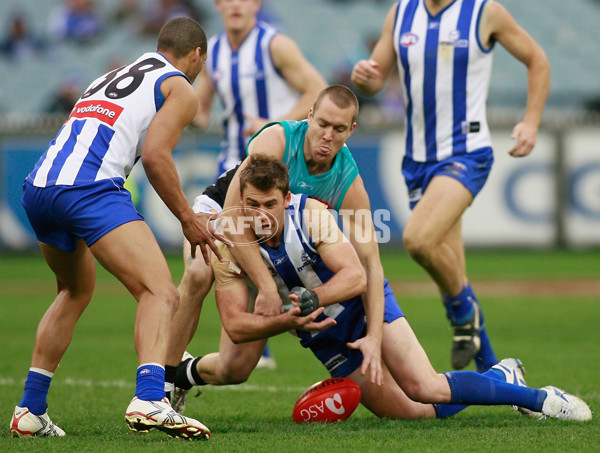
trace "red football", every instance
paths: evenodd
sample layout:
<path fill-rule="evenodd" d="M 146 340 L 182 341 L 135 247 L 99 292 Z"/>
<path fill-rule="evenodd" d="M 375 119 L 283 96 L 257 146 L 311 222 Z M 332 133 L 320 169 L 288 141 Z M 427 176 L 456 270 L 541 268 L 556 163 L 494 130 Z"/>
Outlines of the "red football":
<path fill-rule="evenodd" d="M 296 403 L 293 410 L 293 420 L 298 423 L 311 422 L 334 422 L 346 420 L 354 411 L 360 402 L 361 398 L 361 389 L 354 381 L 344 378 L 330 378 L 314 384 L 304 391 Z"/>

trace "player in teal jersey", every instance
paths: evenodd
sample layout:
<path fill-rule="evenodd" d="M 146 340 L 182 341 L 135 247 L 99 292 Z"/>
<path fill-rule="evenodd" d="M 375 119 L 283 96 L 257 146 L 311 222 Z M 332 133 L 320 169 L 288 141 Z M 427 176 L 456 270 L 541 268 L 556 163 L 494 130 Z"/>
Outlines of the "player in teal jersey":
<path fill-rule="evenodd" d="M 285 136 L 285 145 L 282 160 L 288 168 L 289 172 L 291 192 L 296 193 L 304 193 L 325 202 L 328 206 L 337 211 L 341 209 L 345 194 L 360 172 L 348 147 L 344 144 L 332 160 L 330 168 L 323 173 L 311 173 L 304 153 L 305 139 L 309 125 L 308 121 L 280 121 L 266 124 L 255 136 L 255 137 L 270 126 L 280 125 Z"/>

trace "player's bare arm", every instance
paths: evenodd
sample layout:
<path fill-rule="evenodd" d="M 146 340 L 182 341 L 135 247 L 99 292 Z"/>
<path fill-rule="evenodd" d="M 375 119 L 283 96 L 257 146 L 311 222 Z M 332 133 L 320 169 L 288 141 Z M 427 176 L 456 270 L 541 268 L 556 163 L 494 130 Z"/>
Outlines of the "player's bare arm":
<path fill-rule="evenodd" d="M 220 253 L 215 244 L 207 223 L 194 213 L 181 187 L 180 181 L 172 155 L 183 130 L 192 120 L 197 108 L 197 101 L 192 87 L 187 80 L 182 77 L 174 76 L 166 79 L 160 87 L 165 99 L 164 103 L 155 116 L 149 126 L 143 147 L 141 157 L 148 179 L 162 200 L 181 223 L 184 235 L 193 246 L 191 251 L 195 254 L 195 247 L 199 246 L 206 262 L 209 263 L 207 245 L 220 257 Z M 216 233 L 215 237 L 221 236 Z"/>
<path fill-rule="evenodd" d="M 357 254 L 352 245 L 345 237 L 337 225 L 335 219 L 327 210 L 325 204 L 313 199 L 307 199 L 304 212 L 304 217 L 308 224 L 308 232 L 315 242 L 316 248 L 325 265 L 334 273 L 333 277 L 324 284 L 310 289 L 317 293 L 320 307 L 347 300 L 362 294 L 366 291 L 366 275 Z M 297 301 L 297 295 L 291 295 L 290 299 Z"/>
<path fill-rule="evenodd" d="M 225 290 L 227 291 L 216 291 L 217 306 L 220 314 L 223 326 L 231 340 L 236 344 L 264 339 L 292 330 L 321 331 L 336 324 L 335 320 L 327 317 L 322 321 L 316 323 L 316 319 L 325 309 L 321 307 L 304 317 L 299 316 L 301 310 L 297 307 L 278 315 L 264 316 L 250 313 L 231 304 L 238 300 L 248 300 L 246 291 L 246 299 L 241 299 L 244 295 L 244 291 Z"/>
<path fill-rule="evenodd" d="M 270 50 L 274 65 L 289 85 L 301 93 L 301 97 L 292 110 L 277 118 L 268 119 L 245 116 L 249 125 L 244 132 L 249 135 L 254 134 L 269 121 L 288 120 L 301 120 L 307 117 L 308 112 L 321 90 L 327 86 L 326 81 L 309 61 L 305 57 L 295 42 L 285 35 L 278 34 L 270 41 Z"/>
<path fill-rule="evenodd" d="M 379 249 L 370 210 L 370 202 L 361 177 L 357 176 L 345 195 L 340 212 L 344 221 L 344 229 L 348 232 L 350 239 L 365 270 L 367 279 L 367 289 L 363 297 L 367 321 L 367 335 L 348 346 L 355 348 L 359 348 L 363 354 L 364 358 L 361 368 L 363 375 L 370 366 L 371 382 L 381 385 L 383 377 L 381 366 L 381 345 L 383 326 L 384 298 L 384 276 L 379 254 Z"/>
<path fill-rule="evenodd" d="M 192 122 L 193 126 L 204 129 L 209 126 L 212 106 L 216 91 L 212 82 L 205 71 L 204 71 L 199 75 L 196 87 L 196 92 L 198 99 L 198 106 L 196 114 Z"/>
<path fill-rule="evenodd" d="M 235 247 L 232 251 L 234 258 L 247 272 L 249 277 L 259 290 L 255 305 L 255 314 L 274 315 L 280 313 L 281 301 L 276 286 L 272 277 L 261 257 L 258 245 L 253 244 L 241 247 Z M 276 157 L 281 160 L 284 154 L 285 144 L 285 137 L 282 126 L 273 125 L 262 132 L 250 142 L 248 149 L 249 155 L 256 151 Z M 225 211 L 228 207 L 240 206 L 240 191 L 239 174 L 246 166 L 248 162 L 244 161 L 236 173 L 229 186 L 224 206 Z M 243 236 L 236 237 L 232 235 L 227 237 L 233 242 L 242 242 L 246 244 L 254 241 L 254 233 L 247 228 Z M 226 211 L 224 215 L 235 215 L 235 213 L 228 214 Z"/>
<path fill-rule="evenodd" d="M 386 80 L 396 64 L 396 58 L 393 43 L 393 30 L 395 17 L 397 9 L 397 4 L 389 9 L 383 26 L 382 33 L 368 60 L 361 60 L 355 64 L 351 75 L 351 79 L 359 92 L 365 95 L 373 95 L 379 92 L 385 85 Z"/>
<path fill-rule="evenodd" d="M 270 47 L 274 64 L 287 82 L 303 95 L 292 111 L 285 115 L 285 119 L 301 120 L 307 117 L 308 112 L 320 92 L 327 87 L 326 81 L 316 69 L 305 57 L 295 42 L 284 35 L 276 35 L 271 42 Z"/>
<path fill-rule="evenodd" d="M 336 324 L 335 320 L 327 318 L 319 322 L 314 321 L 324 311 L 322 306 L 305 317 L 299 316 L 300 309 L 296 307 L 286 312 L 271 316 L 263 316 L 248 312 L 249 293 L 244 271 L 240 268 L 235 266 L 230 266 L 231 261 L 227 259 L 228 250 L 223 250 L 226 258 L 222 263 L 213 261 L 216 285 L 216 301 L 223 326 L 231 340 L 235 343 L 240 343 L 264 339 L 293 329 L 313 331 L 321 331 Z"/>
<path fill-rule="evenodd" d="M 518 141 L 509 152 L 513 157 L 520 157 L 528 155 L 536 144 L 537 133 L 548 94 L 550 83 L 550 65 L 543 49 L 515 20 L 505 7 L 496 2 L 488 2 L 485 7 L 481 33 L 482 41 L 485 45 L 489 46 L 495 41 L 499 42 L 508 52 L 520 61 L 527 67 L 528 93 L 526 111 L 522 121 L 514 127 L 511 138 Z"/>

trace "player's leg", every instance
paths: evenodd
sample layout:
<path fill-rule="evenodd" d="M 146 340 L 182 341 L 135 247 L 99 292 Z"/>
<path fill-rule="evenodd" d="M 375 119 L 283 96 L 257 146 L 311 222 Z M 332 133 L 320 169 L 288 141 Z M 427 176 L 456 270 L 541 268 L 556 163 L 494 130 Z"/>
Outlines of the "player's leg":
<path fill-rule="evenodd" d="M 31 366 L 54 372 L 63 355 L 71 341 L 76 323 L 92 298 L 95 284 L 95 263 L 92 255 L 83 241 L 79 239 L 75 252 L 68 253 L 54 246 L 40 243 L 40 247 L 47 263 L 55 275 L 57 284 L 57 295 L 53 303 L 45 313 L 38 326 Z"/>
<path fill-rule="evenodd" d="M 177 333 L 173 335 L 170 346 L 169 357 L 181 357 L 187 346 L 194 336 L 197 327 L 203 304 L 204 299 L 211 289 L 214 278 L 212 267 L 204 262 L 202 255 L 197 251 L 195 259 L 191 257 L 190 245 L 188 241 L 185 241 L 183 251 L 185 267 L 183 276 L 178 288 L 180 300 L 173 322 L 173 330 Z"/>
<path fill-rule="evenodd" d="M 384 323 L 382 350 L 384 381 L 382 387 L 371 384 L 367 375 L 361 375 L 359 368 L 347 376 L 359 384 L 362 392 L 361 402 L 378 416 L 393 418 L 443 418 L 456 414 L 469 405 L 517 405 L 548 416 L 576 420 L 590 420 L 591 413 L 587 404 L 577 397 L 549 387 L 542 389 L 529 388 L 510 381 L 509 376 L 511 372 L 493 368 L 482 374 L 470 371 L 461 371 L 439 374 L 434 371 L 426 355 L 405 318 L 401 317 L 390 323 Z"/>
<path fill-rule="evenodd" d="M 383 326 L 382 349 L 382 360 L 386 365 L 395 381 L 410 399 L 424 403 L 446 402 L 450 400 L 450 390 L 444 376 L 436 372 L 431 364 L 427 355 L 423 349 L 407 321 L 403 316 L 391 322 L 385 322 Z"/>
<path fill-rule="evenodd" d="M 486 371 L 498 362 L 487 333 L 483 312 L 466 274 L 466 263 L 464 245 L 462 234 L 462 219 L 459 219 L 446 235 L 446 242 L 455 255 L 464 275 L 463 290 L 460 295 L 454 298 L 442 293 L 442 298 L 447 310 L 448 318 L 456 325 L 452 350 L 452 366 L 457 369 L 465 368 L 474 355 L 477 371 L 482 372 Z M 479 313 L 478 339 L 473 334 L 476 325 L 472 308 L 476 308 Z M 463 319 L 457 319 L 462 311 Z M 470 315 L 470 319 L 465 322 L 465 317 Z M 477 307 L 471 307 L 474 303 Z"/>
<path fill-rule="evenodd" d="M 464 248 L 462 244 L 461 217 L 473 199 L 472 193 L 460 181 L 445 175 L 433 177 L 423 196 L 416 205 L 403 234 L 404 243 L 409 253 L 430 275 L 438 286 L 445 299 L 448 316 L 455 327 L 455 337 L 452 350 L 452 363 L 455 368 L 464 368 L 480 350 L 480 318 L 474 314 L 481 311 L 472 298 L 465 272 Z"/>
<path fill-rule="evenodd" d="M 382 363 L 383 380 L 383 384 L 380 386 L 370 382 L 370 378 L 368 374 L 362 375 L 359 368 L 346 377 L 357 383 L 361 389 L 361 403 L 368 409 L 379 417 L 408 419 L 429 418 L 434 418 L 436 415 L 433 404 L 426 404 L 414 401 L 407 396 L 391 375 L 385 363 Z"/>
<path fill-rule="evenodd" d="M 461 292 L 465 278 L 460 256 L 459 257 L 446 241 L 447 236 L 452 228 L 457 224 L 462 215 L 473 199 L 471 192 L 458 181 L 446 176 L 439 176 L 432 179 L 422 197 L 415 207 L 408 221 L 403 234 L 403 240 L 408 252 L 431 276 L 444 293 L 453 296 Z"/>
<path fill-rule="evenodd" d="M 172 335 L 170 339 L 165 370 L 165 391 L 173 405 L 183 409 L 185 406 L 186 390 L 174 387 L 174 382 L 177 368 L 182 361 L 188 345 L 195 334 L 201 313 L 204 299 L 210 290 L 214 279 L 212 267 L 204 262 L 199 249 L 196 250 L 196 258 L 191 258 L 191 244 L 184 238 L 183 250 L 184 274 L 178 288 L 180 299 L 179 305 L 173 319 Z M 199 214 L 215 214 L 221 210 L 220 206 L 204 194 L 195 199 L 193 207 L 194 211 Z"/>
<path fill-rule="evenodd" d="M 207 384 L 220 385 L 238 384 L 246 381 L 254 369 L 259 359 L 267 341 L 267 339 L 238 344 L 234 344 L 222 327 L 219 347 L 219 351 L 189 360 L 180 365 L 175 382 L 176 387 L 188 389 L 195 385 L 203 385 Z"/>
<path fill-rule="evenodd" d="M 204 299 L 210 290 L 214 279 L 212 267 L 204 262 L 201 254 L 198 250 L 195 258 L 191 257 L 191 245 L 185 239 L 183 249 L 183 255 L 185 267 L 183 276 L 178 288 L 180 301 L 174 316 L 168 350 L 165 371 L 165 391 L 174 406 L 184 407 L 186 394 L 181 390 L 175 390 L 174 383 L 176 372 L 188 345 L 195 334 L 201 313 Z M 176 399 L 181 401 L 175 405 Z"/>
<path fill-rule="evenodd" d="M 57 286 L 57 296 L 42 318 L 38 326 L 30 368 L 25 384 L 24 393 L 11 419 L 10 431 L 12 436 L 65 436 L 64 431 L 52 423 L 47 414 L 47 395 L 53 374 L 71 341 L 77 321 L 91 300 L 95 283 L 95 267 L 93 257 L 86 245 L 80 239 L 74 252 L 68 253 L 54 246 L 40 243 L 40 247 L 46 261 L 56 276 Z"/>
<path fill-rule="evenodd" d="M 179 298 L 166 261 L 154 236 L 145 222 L 137 220 L 122 224 L 97 240 L 90 248 L 93 254 L 104 267 L 121 281 L 138 302 L 135 325 L 135 346 L 138 357 L 138 365 L 135 396 L 126 410 L 125 419 L 131 430 L 144 432 L 154 428 L 163 431 L 172 436 L 197 439 L 204 439 L 210 436 L 209 430 L 199 421 L 181 416 L 174 411 L 164 397 L 165 371 L 164 367 L 172 325 L 172 319 L 177 308 Z"/>
<path fill-rule="evenodd" d="M 396 382 L 410 399 L 424 403 L 435 403 L 436 416 L 442 418 L 455 414 L 469 405 L 516 405 L 554 417 L 585 420 L 592 416 L 585 402 L 569 394 L 552 392 L 547 388 L 541 389 L 529 388 L 517 382 L 511 383 L 510 370 L 506 371 L 499 367 L 495 367 L 482 374 L 471 371 L 458 371 L 439 374 L 435 372 L 427 356 L 405 318 L 398 318 L 390 323 L 384 323 L 382 345 L 382 358 Z"/>
<path fill-rule="evenodd" d="M 463 221 L 459 221 L 459 227 L 451 229 L 447 236 L 448 245 L 453 249 L 455 254 L 462 263 L 462 268 L 464 269 L 465 281 L 464 287 L 466 296 L 472 300 L 477 306 L 479 313 L 479 349 L 475 354 L 475 366 L 480 373 L 488 370 L 498 362 L 488 335 L 482 310 L 478 299 L 466 275 L 466 268 L 465 251 L 460 224 Z M 453 343 L 453 352 L 452 354 L 453 362 L 452 366 L 459 369 L 464 367 L 471 360 L 472 354 L 469 350 L 472 342 L 469 338 L 465 343 L 458 338 Z M 447 307 L 457 303 L 459 304 L 463 303 L 461 299 L 453 301 L 446 295 L 442 295 L 442 299 Z M 470 338 L 469 331 L 466 335 Z M 459 337 L 462 335 L 456 335 L 455 331 L 455 336 Z"/>
<path fill-rule="evenodd" d="M 90 248 L 93 254 L 104 267 L 121 281 L 138 302 L 135 327 L 135 346 L 140 364 L 145 363 L 155 363 L 164 364 L 173 316 L 179 301 L 178 293 L 172 280 L 169 268 L 156 240 L 146 223 L 142 221 L 132 221 L 124 224 L 114 229 L 95 242 Z"/>

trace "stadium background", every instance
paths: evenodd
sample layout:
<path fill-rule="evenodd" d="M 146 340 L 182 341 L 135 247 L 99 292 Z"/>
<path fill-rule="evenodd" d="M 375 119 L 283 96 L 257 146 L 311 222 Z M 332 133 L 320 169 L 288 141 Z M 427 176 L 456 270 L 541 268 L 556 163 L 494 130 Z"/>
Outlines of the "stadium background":
<path fill-rule="evenodd" d="M 586 399 L 596 416 L 588 425 L 521 418 L 509 408 L 471 408 L 448 420 L 393 421 L 376 419 L 362 406 L 345 423 L 334 426 L 296 426 L 291 419 L 292 406 L 304 388 L 327 376 L 322 366 L 288 334 L 270 340 L 278 370 L 256 370 L 247 383 L 238 386 L 204 387 L 200 398 L 189 398 L 186 412 L 204 422 L 214 432 L 210 442 L 200 447 L 207 451 L 401 451 L 600 451 L 599 407 L 600 339 L 598 297 L 600 293 L 600 119 L 594 111 L 600 97 L 599 2 L 592 0 L 502 0 L 519 22 L 543 45 L 552 65 L 552 87 L 536 149 L 532 155 L 519 161 L 508 156 L 510 130 L 522 114 L 526 93 L 526 70 L 500 47 L 496 50 L 489 102 L 489 114 L 497 159 L 488 184 L 465 216 L 464 228 L 468 250 L 469 274 L 485 308 L 487 327 L 498 355 L 519 357 L 526 365 L 528 383 L 533 386 L 558 385 Z M 17 60 L 0 55 L 0 345 L 0 418 L 4 424 L 21 394 L 36 327 L 56 288 L 53 277 L 40 255 L 19 203 L 21 182 L 66 117 L 42 114 L 45 106 L 64 80 L 76 80 L 82 89 L 110 65 L 135 58 L 141 52 L 154 49 L 155 37 L 140 37 L 138 17 L 116 24 L 109 19 L 121 0 L 95 0 L 107 27 L 101 38 L 88 44 L 50 43 L 43 55 Z M 52 419 L 69 433 L 65 439 L 27 443 L 8 438 L 8 429 L 0 429 L 0 451 L 79 452 L 83 451 L 136 452 L 172 451 L 174 445 L 158 433 L 129 437 L 121 413 L 133 393 L 136 357 L 132 340 L 135 306 L 129 293 L 99 265 L 95 298 L 78 323 L 73 342 L 54 377 L 49 399 Z M 400 233 L 408 212 L 398 159 L 402 145 L 401 112 L 393 82 L 374 103 L 363 99 L 358 128 L 350 143 L 378 216 L 389 209 L 389 243 L 381 244 L 383 268 L 410 323 L 437 370 L 448 370 L 451 330 L 443 316 L 437 292 L 427 275 L 401 250 Z M 366 43 L 378 33 L 391 0 L 263 0 L 265 14 L 293 38 L 329 82 L 344 79 L 354 61 L 367 55 Z M 186 193 L 191 200 L 212 180 L 220 137 L 217 111 L 208 131 L 186 130 L 175 155 Z M 181 229 L 145 181 L 139 165 L 133 178 L 138 204 L 163 245 L 175 281 L 182 279 Z M 4 0 L 0 2 L 0 36 L 13 11 L 24 11 L 33 29 L 42 36 L 59 0 Z M 213 296 L 208 297 L 190 352 L 203 355 L 218 348 L 220 327 Z M 206 13 L 202 22 L 209 36 L 222 27 L 211 0 L 193 0 Z M 196 451 L 200 446 L 177 442 L 177 452 Z M 139 0 L 144 8 L 156 0 Z"/>
<path fill-rule="evenodd" d="M 600 96 L 600 45 L 595 25 L 600 23 L 600 3 L 595 0 L 556 0 L 535 1 L 503 0 L 519 23 L 545 48 L 552 66 L 551 90 L 536 149 L 527 159 L 511 159 L 506 152 L 511 147 L 510 130 L 523 114 L 526 95 L 526 73 L 524 67 L 499 46 L 497 47 L 488 105 L 496 159 L 488 184 L 465 216 L 464 231 L 467 246 L 558 247 L 584 248 L 600 246 L 600 134 L 597 110 Z M 156 36 L 139 34 L 142 12 L 158 0 L 139 0 L 140 14 L 118 22 L 113 18 L 121 0 L 96 1 L 96 10 L 104 25 L 103 33 L 89 43 L 57 42 L 47 35 L 48 24 L 62 1 L 8 0 L 0 3 L 0 16 L 6 27 L 15 10 L 23 13 L 38 37 L 47 38 L 44 52 L 28 58 L 0 57 L 0 208 L 0 249 L 25 251 L 37 247 L 19 202 L 21 182 L 66 116 L 44 114 L 44 106 L 65 81 L 75 83 L 81 91 L 107 68 L 133 59 L 143 51 L 154 49 Z M 261 15 L 297 41 L 306 55 L 330 82 L 347 81 L 353 62 L 368 55 L 368 45 L 377 36 L 392 0 L 264 0 Z M 409 214 L 400 166 L 402 143 L 402 112 L 396 81 L 391 81 L 383 94 L 371 99 L 361 98 L 362 109 L 356 134 L 349 140 L 380 223 L 382 244 L 400 245 L 402 228 Z M 175 157 L 185 191 L 191 201 L 213 178 L 220 137 L 219 110 L 217 106 L 208 131 L 188 130 L 179 144 Z M 143 177 L 140 164 L 132 174 L 138 205 L 165 249 L 179 248 L 182 239 L 180 228 Z M 208 36 L 220 30 L 221 22 L 210 1 L 195 1 Z"/>

